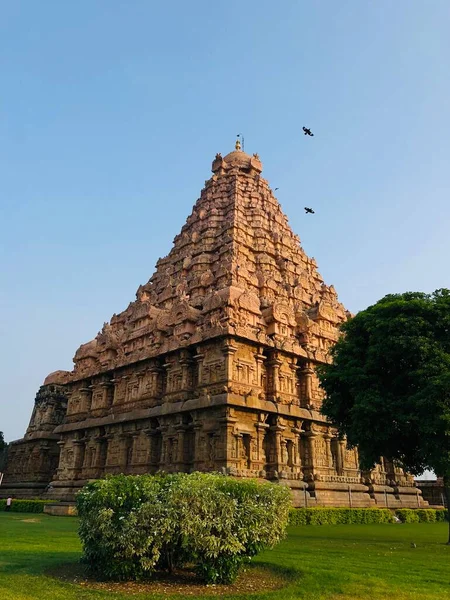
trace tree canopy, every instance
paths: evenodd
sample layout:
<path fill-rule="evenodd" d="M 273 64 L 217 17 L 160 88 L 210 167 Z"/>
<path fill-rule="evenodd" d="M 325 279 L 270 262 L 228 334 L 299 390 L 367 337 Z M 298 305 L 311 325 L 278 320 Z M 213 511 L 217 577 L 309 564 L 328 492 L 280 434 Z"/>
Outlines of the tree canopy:
<path fill-rule="evenodd" d="M 346 435 L 350 447 L 357 444 L 362 468 L 371 468 L 382 456 L 395 461 L 402 467 L 416 475 L 430 468 L 439 476 L 443 476 L 447 488 L 450 484 L 450 290 L 440 289 L 431 294 L 411 293 L 389 295 L 355 316 L 342 326 L 343 335 L 332 350 L 333 363 L 319 368 L 320 383 L 326 393 L 322 411 Z"/>

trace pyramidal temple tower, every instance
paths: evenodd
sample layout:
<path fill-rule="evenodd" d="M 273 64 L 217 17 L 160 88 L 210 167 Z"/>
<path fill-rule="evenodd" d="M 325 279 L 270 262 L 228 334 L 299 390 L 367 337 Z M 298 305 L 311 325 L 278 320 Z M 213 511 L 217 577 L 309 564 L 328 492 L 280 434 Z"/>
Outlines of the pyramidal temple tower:
<path fill-rule="evenodd" d="M 112 473 L 153 473 L 157 471 L 218 471 L 237 477 L 257 477 L 290 485 L 295 505 L 417 506 L 423 503 L 411 477 L 383 459 L 372 473 L 359 472 L 357 450 L 349 448 L 320 412 L 322 397 L 314 367 L 328 360 L 329 350 L 338 338 L 338 327 L 350 315 L 338 301 L 334 287 L 325 285 L 314 260 L 306 255 L 265 179 L 259 156 L 245 154 L 237 141 L 235 150 L 224 157 L 217 153 L 212 165 L 212 174 L 167 257 L 158 260 L 154 274 L 124 311 L 112 316 L 95 338 L 75 351 L 73 372 L 57 371 L 49 375 L 37 395 L 31 421 L 24 438 L 11 444 L 2 494 L 49 497 L 70 501 L 86 481 Z"/>

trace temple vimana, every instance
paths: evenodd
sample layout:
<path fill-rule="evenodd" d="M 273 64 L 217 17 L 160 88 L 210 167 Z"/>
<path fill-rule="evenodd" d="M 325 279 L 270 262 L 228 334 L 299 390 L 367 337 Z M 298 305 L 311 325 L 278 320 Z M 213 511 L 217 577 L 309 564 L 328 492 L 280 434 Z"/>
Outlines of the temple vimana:
<path fill-rule="evenodd" d="M 47 377 L 37 394 L 31 418 L 25 437 L 10 444 L 5 476 L 0 491 L 2 496 L 35 497 L 71 501 L 86 481 L 115 473 L 132 474 L 181 471 L 218 471 L 237 477 L 254 477 L 278 482 L 291 487 L 295 506 L 418 506 L 424 504 L 411 476 L 383 458 L 372 472 L 360 472 L 357 449 L 349 449 L 320 411 L 323 396 L 314 368 L 329 359 L 329 348 L 337 341 L 339 326 L 349 315 L 332 286 L 326 285 L 318 272 L 316 262 L 303 251 L 267 181 L 261 177 L 262 165 L 257 154 L 247 155 L 237 141 L 235 150 L 223 157 L 218 153 L 212 164 L 212 174 L 168 255 L 158 260 L 153 277 L 136 291 L 136 299 L 122 312 L 113 315 L 93 340 L 76 350 L 72 372 L 56 371 Z"/>

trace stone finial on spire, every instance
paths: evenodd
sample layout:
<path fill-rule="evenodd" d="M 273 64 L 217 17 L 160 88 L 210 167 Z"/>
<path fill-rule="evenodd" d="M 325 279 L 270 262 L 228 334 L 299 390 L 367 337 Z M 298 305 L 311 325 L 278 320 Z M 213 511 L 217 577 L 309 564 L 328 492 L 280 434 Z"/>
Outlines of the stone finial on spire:
<path fill-rule="evenodd" d="M 235 145 L 235 149 L 224 157 L 218 154 L 212 164 L 212 171 L 216 174 L 220 174 L 232 169 L 238 168 L 239 170 L 244 172 L 258 174 L 262 172 L 262 165 L 258 155 L 256 153 L 253 156 L 247 155 L 243 149 L 243 144 L 244 140 L 241 134 L 238 134 Z"/>

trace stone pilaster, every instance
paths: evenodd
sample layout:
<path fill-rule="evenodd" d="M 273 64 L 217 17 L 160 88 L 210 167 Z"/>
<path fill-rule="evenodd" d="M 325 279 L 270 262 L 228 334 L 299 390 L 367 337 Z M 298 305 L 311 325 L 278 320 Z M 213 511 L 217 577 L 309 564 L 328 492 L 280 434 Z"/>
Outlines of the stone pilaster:
<path fill-rule="evenodd" d="M 255 424 L 256 432 L 257 455 L 257 459 L 255 462 L 255 468 L 257 468 L 260 474 L 260 476 L 265 477 L 266 460 L 264 444 L 265 438 L 269 425 L 263 422 L 259 422 Z"/>
<path fill-rule="evenodd" d="M 314 374 L 314 370 L 311 367 L 310 363 L 306 363 L 306 364 L 302 371 L 305 382 L 305 406 L 309 408 L 313 406 L 312 383 L 312 379 Z"/>
<path fill-rule="evenodd" d="M 229 342 L 223 346 L 223 352 L 225 359 L 225 376 L 228 382 L 233 379 L 233 357 L 238 349 Z"/>

